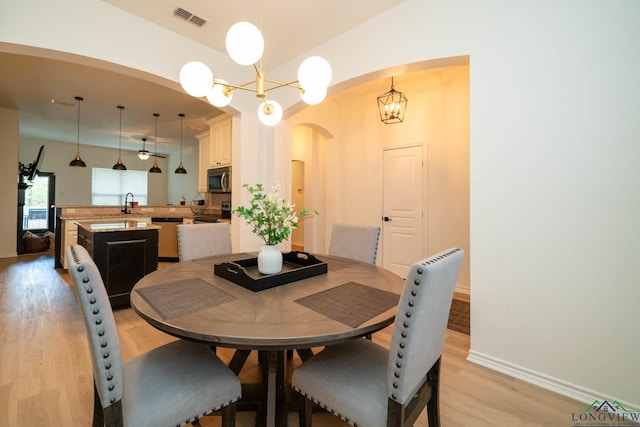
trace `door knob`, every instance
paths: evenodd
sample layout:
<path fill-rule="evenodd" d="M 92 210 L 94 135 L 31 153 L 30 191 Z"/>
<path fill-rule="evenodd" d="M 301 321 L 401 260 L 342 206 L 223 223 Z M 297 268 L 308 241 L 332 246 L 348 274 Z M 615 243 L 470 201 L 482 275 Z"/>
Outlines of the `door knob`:
<path fill-rule="evenodd" d="M 383 219 L 383 221 L 388 222 L 392 221 L 391 220 L 388 216 L 384 216 Z"/>

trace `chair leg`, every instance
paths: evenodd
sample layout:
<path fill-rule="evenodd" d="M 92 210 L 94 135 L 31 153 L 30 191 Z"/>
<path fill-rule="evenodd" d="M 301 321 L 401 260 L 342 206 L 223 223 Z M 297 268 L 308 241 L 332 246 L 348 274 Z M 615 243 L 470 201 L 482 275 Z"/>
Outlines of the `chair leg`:
<path fill-rule="evenodd" d="M 123 420 L 122 401 L 120 400 L 103 409 L 105 418 L 104 427 L 123 427 L 124 423 Z"/>
<path fill-rule="evenodd" d="M 300 394 L 298 394 L 299 398 L 299 427 L 312 427 L 312 417 L 313 403 L 311 400 Z"/>
<path fill-rule="evenodd" d="M 440 427 L 439 406 L 439 395 L 440 363 L 441 359 L 438 359 L 437 361 L 428 373 L 428 379 L 431 389 L 431 398 L 427 403 L 428 419 L 429 427 Z"/>
<path fill-rule="evenodd" d="M 235 427 L 236 411 L 236 407 L 235 402 L 226 406 L 221 409 L 221 427 Z"/>
<path fill-rule="evenodd" d="M 93 416 L 92 427 L 104 427 L 104 415 L 99 396 L 97 389 L 94 382 L 94 401 Z"/>

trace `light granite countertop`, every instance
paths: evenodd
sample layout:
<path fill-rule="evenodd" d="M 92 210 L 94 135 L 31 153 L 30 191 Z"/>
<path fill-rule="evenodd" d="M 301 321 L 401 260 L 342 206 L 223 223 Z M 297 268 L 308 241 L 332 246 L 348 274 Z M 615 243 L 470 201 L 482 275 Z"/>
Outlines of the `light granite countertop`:
<path fill-rule="evenodd" d="M 160 229 L 161 227 L 153 224 L 134 220 L 126 219 L 121 220 L 114 218 L 110 221 L 104 220 L 83 220 L 74 222 L 80 227 L 92 233 L 103 232 L 128 231 L 132 231 Z"/>
<path fill-rule="evenodd" d="M 186 206 L 137 206 L 128 208 L 129 213 L 125 214 L 122 212 L 123 206 L 55 206 L 59 209 L 58 214 L 61 220 L 85 220 L 122 218 L 123 219 L 129 218 L 152 217 L 192 218 L 194 215 L 190 207 Z"/>

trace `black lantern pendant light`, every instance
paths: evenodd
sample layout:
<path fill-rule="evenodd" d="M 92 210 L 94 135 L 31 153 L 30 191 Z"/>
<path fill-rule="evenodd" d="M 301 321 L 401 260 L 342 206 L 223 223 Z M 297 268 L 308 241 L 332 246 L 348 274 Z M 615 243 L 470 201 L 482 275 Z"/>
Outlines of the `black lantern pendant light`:
<path fill-rule="evenodd" d="M 79 145 L 80 147 L 80 103 L 84 98 L 76 96 L 75 98 L 77 102 L 77 150 L 75 158 L 69 163 L 69 166 L 78 167 L 86 167 L 86 163 L 81 159 L 80 154 Z"/>
<path fill-rule="evenodd" d="M 179 166 L 175 171 L 176 174 L 187 174 L 187 170 L 183 167 L 182 160 L 182 139 L 183 124 L 182 124 L 185 114 L 181 113 L 179 114 L 178 114 L 180 118 L 180 128 L 181 126 L 180 133 L 180 162 Z"/>
<path fill-rule="evenodd" d="M 377 98 L 380 117 L 381 121 L 387 124 L 399 123 L 403 121 L 408 100 L 404 94 L 394 89 L 393 78 L 392 75 L 391 85 L 391 89 L 387 92 Z"/>
<path fill-rule="evenodd" d="M 120 111 L 120 123 L 119 144 L 119 154 L 117 162 L 112 168 L 112 169 L 117 170 L 127 170 L 126 166 L 122 163 L 121 156 L 121 148 L 122 126 L 122 110 L 126 107 L 122 106 L 117 106 L 117 107 Z"/>
<path fill-rule="evenodd" d="M 155 118 L 155 128 L 154 149 L 154 163 L 152 167 L 150 168 L 149 172 L 152 173 L 160 173 L 162 172 L 158 165 L 157 160 L 157 122 L 159 115 L 158 113 L 154 113 L 153 115 Z"/>

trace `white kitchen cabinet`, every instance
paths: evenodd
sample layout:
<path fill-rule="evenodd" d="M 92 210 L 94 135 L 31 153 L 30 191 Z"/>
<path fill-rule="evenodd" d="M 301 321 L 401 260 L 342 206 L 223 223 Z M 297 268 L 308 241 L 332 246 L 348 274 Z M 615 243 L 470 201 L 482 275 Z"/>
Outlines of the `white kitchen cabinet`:
<path fill-rule="evenodd" d="M 63 268 L 68 270 L 68 264 L 66 258 L 66 247 L 77 243 L 77 237 L 78 233 L 77 226 L 75 223 L 76 219 L 72 220 L 67 220 L 63 221 L 62 241 L 61 244 L 60 260 Z"/>
<path fill-rule="evenodd" d="M 215 118 L 207 121 L 210 129 L 210 160 L 209 164 L 210 168 L 231 165 L 232 130 L 232 116 L 225 115 L 225 116 Z"/>
<path fill-rule="evenodd" d="M 213 168 L 224 166 L 230 166 L 232 161 L 231 155 L 232 151 L 232 116 L 227 115 L 219 116 L 207 121 L 209 127 L 209 131 L 196 135 L 199 142 L 199 159 L 198 182 L 198 192 L 207 192 L 207 170 Z"/>
<path fill-rule="evenodd" d="M 209 131 L 196 135 L 199 141 L 199 158 L 198 181 L 198 192 L 207 192 L 207 171 L 210 166 L 210 156 L 211 148 L 210 135 Z"/>

